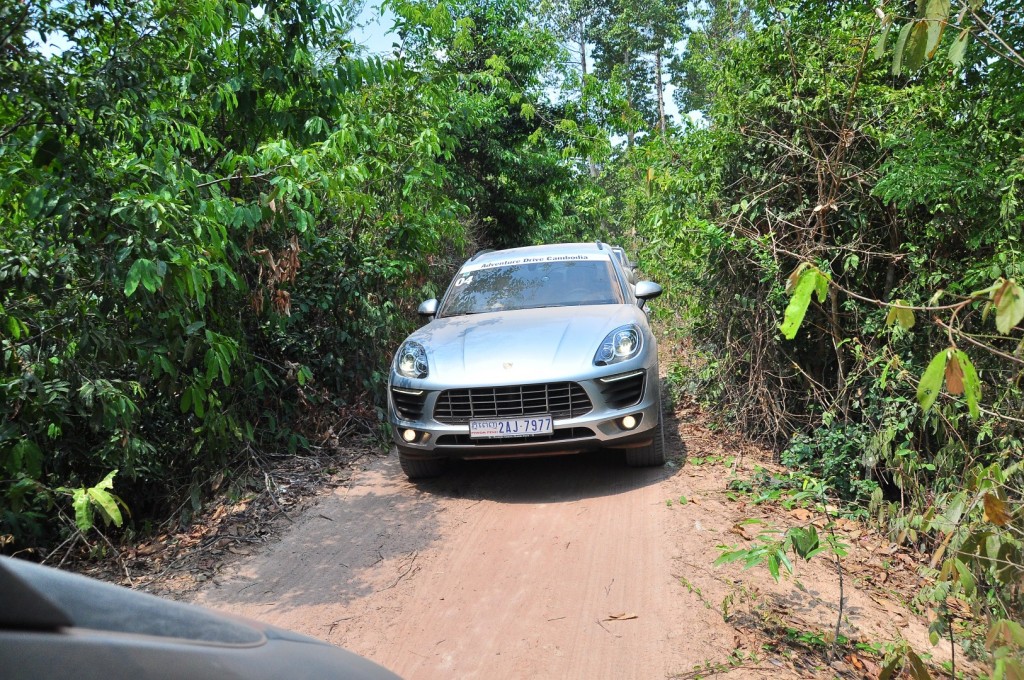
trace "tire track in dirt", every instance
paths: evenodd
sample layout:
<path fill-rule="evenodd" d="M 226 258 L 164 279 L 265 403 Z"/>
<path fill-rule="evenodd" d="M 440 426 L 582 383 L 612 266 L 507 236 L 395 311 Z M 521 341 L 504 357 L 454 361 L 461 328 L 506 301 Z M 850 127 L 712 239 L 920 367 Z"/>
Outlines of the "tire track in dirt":
<path fill-rule="evenodd" d="M 711 658 L 726 658 L 734 646 L 734 631 L 673 578 L 674 565 L 681 556 L 664 508 L 677 468 L 629 469 L 618 454 L 611 453 L 546 459 L 460 463 L 441 479 L 413 485 L 404 479 L 393 456 L 375 462 L 303 514 L 280 541 L 261 554 L 233 566 L 197 595 L 199 603 L 256 618 L 336 643 L 376 661 L 407 678 L 661 678 L 686 671 Z M 691 555 L 694 561 L 711 562 L 712 556 Z"/>

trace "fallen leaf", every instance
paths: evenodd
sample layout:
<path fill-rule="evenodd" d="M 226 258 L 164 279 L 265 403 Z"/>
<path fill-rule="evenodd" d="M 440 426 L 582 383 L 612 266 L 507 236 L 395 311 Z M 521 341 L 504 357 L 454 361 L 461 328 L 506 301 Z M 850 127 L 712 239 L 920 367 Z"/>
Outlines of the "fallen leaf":
<path fill-rule="evenodd" d="M 745 540 L 750 541 L 754 540 L 757 536 L 747 525 L 735 524 L 730 528 L 730 532 L 740 536 Z"/>
<path fill-rule="evenodd" d="M 789 512 L 790 516 L 802 522 L 808 521 L 813 515 L 811 511 L 805 508 L 795 508 Z"/>
<path fill-rule="evenodd" d="M 621 613 L 619 614 L 610 614 L 608 618 L 604 619 L 604 621 L 620 621 L 637 619 L 639 615 L 631 613 Z"/>
<path fill-rule="evenodd" d="M 908 555 L 904 553 L 896 553 L 895 558 L 901 562 L 909 568 L 916 569 L 918 565 L 916 561 Z"/>

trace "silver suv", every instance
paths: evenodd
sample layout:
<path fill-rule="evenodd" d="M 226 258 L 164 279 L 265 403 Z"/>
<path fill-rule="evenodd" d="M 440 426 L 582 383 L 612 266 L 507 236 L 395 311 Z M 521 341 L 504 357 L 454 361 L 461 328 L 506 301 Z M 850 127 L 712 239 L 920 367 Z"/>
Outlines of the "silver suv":
<path fill-rule="evenodd" d="M 601 243 L 538 246 L 480 253 L 465 262 L 440 302 L 432 298 L 420 305 L 419 314 L 433 319 L 405 340 L 394 357 L 389 380 L 389 415 L 402 468 L 410 479 L 441 474 L 449 458 L 515 457 L 575 453 L 604 448 L 624 449 L 627 463 L 636 466 L 662 465 L 664 457 L 656 341 L 642 306 L 661 293 L 661 287 L 647 280 L 632 284 L 622 265 L 624 255 Z"/>

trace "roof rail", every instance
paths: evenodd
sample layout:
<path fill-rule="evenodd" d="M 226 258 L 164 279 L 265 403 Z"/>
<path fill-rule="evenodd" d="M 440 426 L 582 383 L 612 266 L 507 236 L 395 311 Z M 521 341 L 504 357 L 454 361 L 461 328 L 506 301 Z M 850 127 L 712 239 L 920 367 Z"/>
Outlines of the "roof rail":
<path fill-rule="evenodd" d="M 488 248 L 476 252 L 470 259 L 470 262 L 474 260 L 478 257 L 484 254 L 488 253 L 493 252 L 494 249 Z"/>

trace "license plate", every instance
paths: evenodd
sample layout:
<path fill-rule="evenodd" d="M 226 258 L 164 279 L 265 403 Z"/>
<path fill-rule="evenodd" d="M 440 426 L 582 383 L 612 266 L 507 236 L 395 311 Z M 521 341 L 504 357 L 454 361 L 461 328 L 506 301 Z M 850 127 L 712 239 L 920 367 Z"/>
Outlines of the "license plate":
<path fill-rule="evenodd" d="M 479 419 L 470 421 L 470 436 L 474 438 L 499 438 L 548 435 L 552 433 L 552 417 L 545 415 L 508 419 Z"/>

